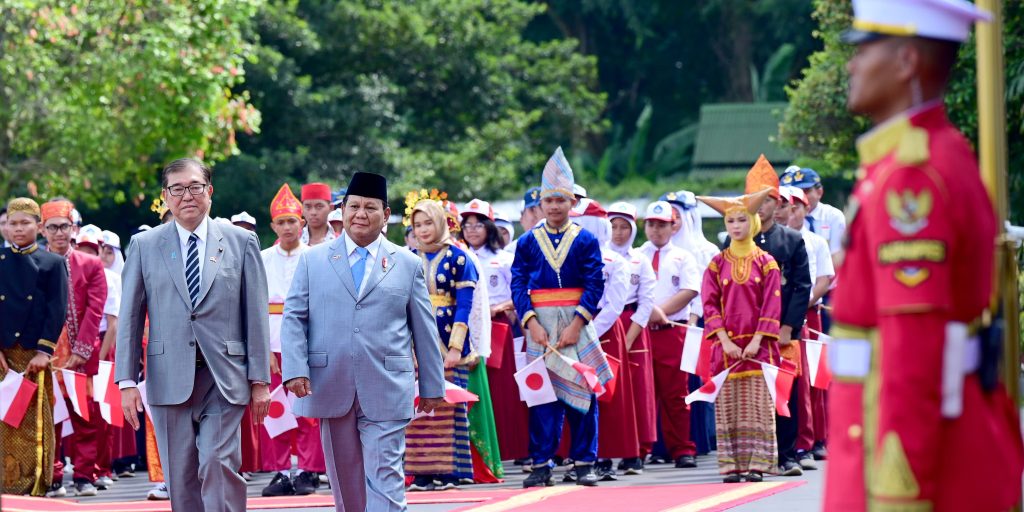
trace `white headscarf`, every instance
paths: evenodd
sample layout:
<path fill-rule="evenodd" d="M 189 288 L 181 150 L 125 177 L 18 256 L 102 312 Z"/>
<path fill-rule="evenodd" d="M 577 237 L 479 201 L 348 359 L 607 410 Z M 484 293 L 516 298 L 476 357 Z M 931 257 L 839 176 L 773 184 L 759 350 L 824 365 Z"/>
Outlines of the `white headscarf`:
<path fill-rule="evenodd" d="M 601 247 L 606 247 L 610 243 L 611 235 L 611 225 L 609 219 L 600 217 L 586 215 L 573 218 L 573 221 L 580 225 L 584 229 L 588 231 L 596 237 Z"/>
<path fill-rule="evenodd" d="M 634 219 L 626 215 L 611 213 L 608 220 L 610 227 L 612 218 L 619 218 L 627 221 L 631 228 L 631 234 L 628 243 L 624 245 L 616 245 L 613 241 L 609 240 L 609 248 L 622 256 L 628 256 L 629 250 L 633 248 L 633 245 L 637 236 L 637 226 Z"/>

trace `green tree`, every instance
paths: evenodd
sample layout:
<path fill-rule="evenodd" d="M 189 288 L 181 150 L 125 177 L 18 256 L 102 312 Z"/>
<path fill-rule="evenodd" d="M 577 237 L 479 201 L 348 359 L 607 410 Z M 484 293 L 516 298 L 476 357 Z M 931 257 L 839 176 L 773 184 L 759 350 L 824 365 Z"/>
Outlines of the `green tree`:
<path fill-rule="evenodd" d="M 43 197 L 57 192 L 94 206 L 104 197 L 141 204 L 145 194 L 152 191 L 161 161 L 193 153 L 215 160 L 235 152 L 235 131 L 256 131 L 261 117 L 248 103 L 247 95 L 238 86 L 243 82 L 243 61 L 251 46 L 242 37 L 243 27 L 259 8 L 259 0 L 144 1 L 0 0 L 0 198 L 35 187 Z"/>

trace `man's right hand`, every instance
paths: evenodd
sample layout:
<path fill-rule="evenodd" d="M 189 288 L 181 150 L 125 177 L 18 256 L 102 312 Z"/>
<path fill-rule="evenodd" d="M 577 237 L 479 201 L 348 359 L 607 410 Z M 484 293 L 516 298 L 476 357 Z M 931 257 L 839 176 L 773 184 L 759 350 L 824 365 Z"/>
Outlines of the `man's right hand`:
<path fill-rule="evenodd" d="M 135 387 L 121 389 L 121 395 L 122 411 L 127 422 L 131 425 L 134 430 L 139 430 L 140 426 L 138 417 L 138 413 L 144 411 L 143 402 L 139 390 Z"/>
<path fill-rule="evenodd" d="M 298 398 L 302 398 L 312 394 L 312 392 L 309 379 L 304 377 L 300 377 L 289 380 L 285 383 L 286 389 Z"/>

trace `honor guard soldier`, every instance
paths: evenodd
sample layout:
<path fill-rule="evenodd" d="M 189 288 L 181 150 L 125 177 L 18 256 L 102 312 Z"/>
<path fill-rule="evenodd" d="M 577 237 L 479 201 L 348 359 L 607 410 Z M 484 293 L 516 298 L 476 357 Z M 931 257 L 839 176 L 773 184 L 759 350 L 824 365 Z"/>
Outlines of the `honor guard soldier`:
<path fill-rule="evenodd" d="M 844 40 L 858 46 L 847 67 L 850 74 L 848 109 L 868 117 L 875 126 L 856 143 L 861 163 L 847 215 L 849 224 L 834 299 L 833 343 L 829 348 L 835 379 L 831 393 L 830 457 L 824 504 L 825 510 L 992 511 L 1012 509 L 1021 497 L 1022 448 L 1017 414 L 1004 389 L 996 382 L 984 382 L 977 370 L 994 363 L 981 349 L 982 318 L 990 301 L 997 222 L 969 143 L 948 120 L 942 98 L 960 46 L 975 21 L 987 20 L 990 15 L 961 0 L 922 0 L 902 2 L 855 0 L 853 28 L 844 34 Z"/>

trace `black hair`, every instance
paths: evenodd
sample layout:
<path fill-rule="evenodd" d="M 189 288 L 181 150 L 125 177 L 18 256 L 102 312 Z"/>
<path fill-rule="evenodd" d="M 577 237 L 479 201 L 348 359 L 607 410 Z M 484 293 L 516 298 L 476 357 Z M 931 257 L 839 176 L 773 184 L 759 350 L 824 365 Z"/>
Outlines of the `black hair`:
<path fill-rule="evenodd" d="M 464 215 L 460 226 L 461 228 L 459 236 L 461 240 L 465 242 L 465 223 L 470 216 L 476 217 L 481 224 L 483 224 L 486 232 L 486 237 L 483 245 L 495 253 L 503 249 L 503 243 L 497 227 L 493 220 L 485 216 L 472 213 Z"/>
<path fill-rule="evenodd" d="M 190 167 L 194 167 L 200 170 L 202 173 L 207 185 L 212 184 L 212 173 L 210 168 L 200 160 L 193 158 L 181 158 L 171 162 L 164 167 L 161 173 L 161 179 L 162 187 L 166 188 L 168 185 L 168 179 L 169 175 L 183 171 Z"/>

